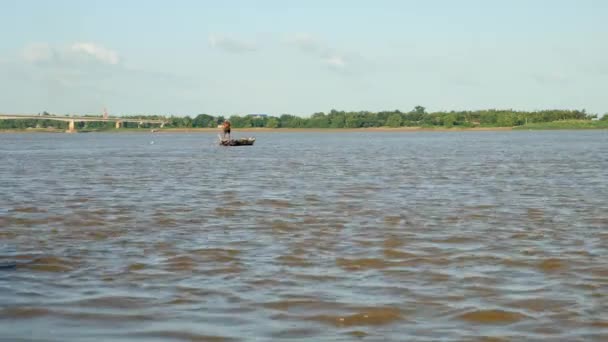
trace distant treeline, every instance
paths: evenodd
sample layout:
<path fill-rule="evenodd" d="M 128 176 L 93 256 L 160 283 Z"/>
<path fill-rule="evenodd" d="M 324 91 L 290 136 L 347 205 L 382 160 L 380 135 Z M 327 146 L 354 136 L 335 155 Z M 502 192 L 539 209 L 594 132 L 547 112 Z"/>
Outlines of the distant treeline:
<path fill-rule="evenodd" d="M 409 112 L 391 111 L 371 112 L 367 111 L 349 112 L 332 110 L 328 113 L 319 112 L 307 117 L 284 114 L 278 117 L 258 115 L 233 115 L 228 117 L 234 128 L 264 127 L 273 128 L 354 128 L 377 127 L 464 127 L 509 127 L 522 126 L 527 124 L 542 123 L 567 120 L 591 120 L 598 117 L 594 114 L 589 114 L 584 110 L 545 110 L 532 112 L 508 110 L 487 110 L 438 112 L 428 113 L 424 107 L 418 106 Z M 157 115 L 139 115 L 123 116 L 123 118 L 159 119 L 169 121 L 165 127 L 180 128 L 215 128 L 224 121 L 225 117 L 206 114 L 200 114 L 194 117 L 186 116 L 181 117 L 173 116 L 169 117 Z M 21 129 L 29 127 L 45 127 L 67 128 L 67 122 L 46 120 L 43 115 L 40 119 L 24 120 L 0 120 L 0 129 Z M 77 123 L 77 129 L 110 129 L 114 127 L 114 123 L 98 122 Z M 136 123 L 124 123 L 125 128 L 136 128 L 140 126 Z M 607 114 L 601 120 L 608 120 Z M 145 124 L 140 127 L 151 127 Z"/>

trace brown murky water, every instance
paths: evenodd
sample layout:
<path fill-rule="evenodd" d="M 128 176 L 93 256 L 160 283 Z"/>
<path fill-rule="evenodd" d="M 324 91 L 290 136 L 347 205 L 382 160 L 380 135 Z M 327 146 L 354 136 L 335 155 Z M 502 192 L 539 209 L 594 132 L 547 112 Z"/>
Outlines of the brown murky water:
<path fill-rule="evenodd" d="M 599 341 L 608 339 L 608 133 L 586 132 L 347 133 L 262 133 L 253 147 L 215 147 L 213 134 L 152 134 L 0 135 L 0 341 L 277 341 L 281 340 L 312 341 L 520 341 L 524 340 Z"/>

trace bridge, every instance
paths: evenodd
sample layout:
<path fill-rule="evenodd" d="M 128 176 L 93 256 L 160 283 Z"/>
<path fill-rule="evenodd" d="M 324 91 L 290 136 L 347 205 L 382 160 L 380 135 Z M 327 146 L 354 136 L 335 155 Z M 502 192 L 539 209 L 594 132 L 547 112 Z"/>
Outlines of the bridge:
<path fill-rule="evenodd" d="M 0 114 L 0 120 L 21 120 L 25 119 L 30 120 L 50 120 L 68 122 L 68 126 L 67 133 L 72 133 L 76 132 L 75 125 L 76 122 L 114 122 L 117 129 L 122 127 L 123 123 L 130 122 L 138 123 L 138 125 L 145 124 L 159 124 L 162 129 L 167 122 L 168 121 L 160 120 L 139 119 L 112 117 L 77 117 L 65 116 L 43 115 L 20 115 Z"/>

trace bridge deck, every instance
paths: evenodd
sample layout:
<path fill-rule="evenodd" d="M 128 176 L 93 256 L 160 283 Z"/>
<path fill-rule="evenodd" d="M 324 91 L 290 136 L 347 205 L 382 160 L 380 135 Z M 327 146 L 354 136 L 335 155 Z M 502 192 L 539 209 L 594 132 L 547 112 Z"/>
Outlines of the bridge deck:
<path fill-rule="evenodd" d="M 111 117 L 107 118 L 99 117 L 81 117 L 59 116 L 37 115 L 16 115 L 0 114 L 0 120 L 4 119 L 7 120 L 16 120 L 23 119 L 44 120 L 66 121 L 85 122 L 125 122 L 148 123 L 155 123 L 160 124 L 167 123 L 167 121 L 160 120 L 140 119 L 129 118 Z"/>

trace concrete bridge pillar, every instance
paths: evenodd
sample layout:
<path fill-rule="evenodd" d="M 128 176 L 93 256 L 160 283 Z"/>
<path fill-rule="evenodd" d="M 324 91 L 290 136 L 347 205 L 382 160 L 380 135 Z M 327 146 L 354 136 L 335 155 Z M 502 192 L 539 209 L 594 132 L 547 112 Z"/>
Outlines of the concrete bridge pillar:
<path fill-rule="evenodd" d="M 69 120 L 68 125 L 68 133 L 74 133 L 75 131 L 75 121 L 73 120 Z"/>
<path fill-rule="evenodd" d="M 116 121 L 115 126 L 116 130 L 117 129 L 121 128 L 121 123 L 122 125 L 121 121 Z"/>

